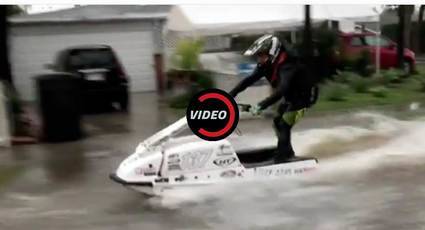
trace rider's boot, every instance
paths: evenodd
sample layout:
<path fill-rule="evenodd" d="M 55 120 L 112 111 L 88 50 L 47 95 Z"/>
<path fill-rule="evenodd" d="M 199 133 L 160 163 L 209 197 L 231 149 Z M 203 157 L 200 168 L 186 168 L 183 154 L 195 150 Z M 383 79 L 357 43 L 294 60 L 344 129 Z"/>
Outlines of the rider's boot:
<path fill-rule="evenodd" d="M 274 158 L 275 163 L 280 163 L 289 161 L 294 158 L 295 158 L 295 154 L 291 143 L 291 130 L 292 126 L 289 125 L 284 122 L 275 122 L 275 127 L 278 135 L 278 139 L 277 152 Z"/>

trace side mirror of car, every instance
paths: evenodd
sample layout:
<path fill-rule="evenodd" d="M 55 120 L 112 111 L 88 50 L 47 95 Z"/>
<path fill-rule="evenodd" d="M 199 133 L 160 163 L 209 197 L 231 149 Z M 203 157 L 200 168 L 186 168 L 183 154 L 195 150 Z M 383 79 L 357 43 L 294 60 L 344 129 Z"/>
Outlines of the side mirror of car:
<path fill-rule="evenodd" d="M 44 68 L 46 69 L 53 70 L 55 69 L 55 66 L 53 64 L 49 63 L 48 64 L 44 64 Z"/>

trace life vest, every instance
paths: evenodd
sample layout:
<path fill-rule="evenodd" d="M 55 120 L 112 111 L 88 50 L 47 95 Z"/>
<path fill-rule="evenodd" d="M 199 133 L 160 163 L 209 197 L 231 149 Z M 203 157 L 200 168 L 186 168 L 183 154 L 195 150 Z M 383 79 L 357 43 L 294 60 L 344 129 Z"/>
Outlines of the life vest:
<path fill-rule="evenodd" d="M 270 83 L 273 85 L 275 85 L 278 83 L 279 79 L 279 75 L 278 71 L 280 66 L 285 62 L 287 58 L 287 54 L 285 52 L 281 52 L 277 58 L 277 60 L 273 63 L 272 68 L 272 74 L 270 79 Z"/>
<path fill-rule="evenodd" d="M 304 107 L 309 107 L 313 105 L 317 102 L 319 91 L 317 84 L 313 83 L 305 78 L 310 78 L 308 71 L 304 71 L 296 74 L 301 74 L 306 76 L 296 76 L 297 78 L 301 77 L 303 78 L 297 79 L 298 85 L 296 82 L 294 86 L 299 86 L 299 83 L 303 84 L 306 87 L 298 88 L 296 90 L 296 94 L 290 94 L 295 97 L 289 99 L 295 100 L 300 103 Z M 276 87 L 281 79 L 280 78 L 279 68 L 281 68 L 288 60 L 288 54 L 285 52 L 281 52 L 277 58 L 277 60 L 272 64 L 272 68 L 271 75 L 268 79 L 272 87 Z M 290 90 L 293 92 L 294 88 Z"/>

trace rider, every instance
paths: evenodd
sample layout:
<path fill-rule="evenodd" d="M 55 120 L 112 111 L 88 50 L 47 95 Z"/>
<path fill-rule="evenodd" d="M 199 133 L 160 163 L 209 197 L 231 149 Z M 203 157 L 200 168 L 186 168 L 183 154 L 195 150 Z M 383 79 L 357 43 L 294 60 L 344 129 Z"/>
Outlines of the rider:
<path fill-rule="evenodd" d="M 256 40 L 244 53 L 245 56 L 256 56 L 258 64 L 252 74 L 237 84 L 229 93 L 234 97 L 263 77 L 267 79 L 274 91 L 270 96 L 260 102 L 256 105 L 251 107 L 250 112 L 255 115 L 259 115 L 264 109 L 281 100 L 278 107 L 277 115 L 274 119 L 274 126 L 278 139 L 278 153 L 275 157 L 275 163 L 283 162 L 295 157 L 291 142 L 291 129 L 296 122 L 302 117 L 307 108 L 314 104 L 317 99 L 318 91 L 314 81 L 310 76 L 308 68 L 301 62 L 300 58 L 283 43 L 280 42 L 278 38 L 272 35 L 264 35 Z"/>

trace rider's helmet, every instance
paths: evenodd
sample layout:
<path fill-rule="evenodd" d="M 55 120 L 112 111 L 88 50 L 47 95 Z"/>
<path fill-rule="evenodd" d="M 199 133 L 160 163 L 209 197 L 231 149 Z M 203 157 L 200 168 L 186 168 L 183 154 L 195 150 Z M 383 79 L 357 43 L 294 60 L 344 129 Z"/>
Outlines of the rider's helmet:
<path fill-rule="evenodd" d="M 270 34 L 266 34 L 257 39 L 244 53 L 245 56 L 254 56 L 262 54 L 266 54 L 270 56 L 270 61 L 273 63 L 276 58 L 279 54 L 279 52 L 281 47 L 281 43 L 277 37 Z"/>

